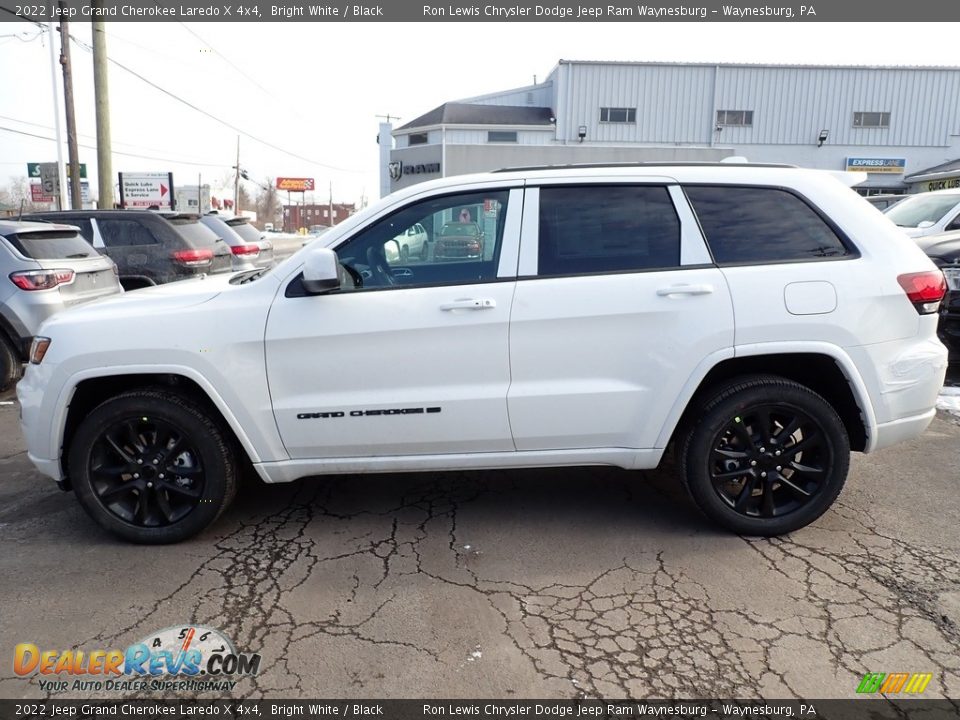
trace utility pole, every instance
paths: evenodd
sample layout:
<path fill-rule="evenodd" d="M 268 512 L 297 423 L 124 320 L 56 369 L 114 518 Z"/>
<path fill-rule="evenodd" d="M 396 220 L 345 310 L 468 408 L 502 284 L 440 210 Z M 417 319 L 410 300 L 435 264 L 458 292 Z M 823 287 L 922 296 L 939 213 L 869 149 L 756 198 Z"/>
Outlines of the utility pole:
<path fill-rule="evenodd" d="M 332 180 L 329 183 L 329 198 L 328 202 L 330 221 L 329 225 L 332 227 L 334 226 L 334 215 L 332 195 Z"/>
<path fill-rule="evenodd" d="M 240 163 L 239 159 L 240 155 L 240 137 L 238 134 L 237 139 L 237 149 L 235 171 L 235 184 L 234 207 L 234 215 L 240 215 L 239 202 L 239 191 L 240 169 Z"/>
<path fill-rule="evenodd" d="M 80 167 L 78 151 L 70 58 L 70 45 L 69 24 L 68 20 L 61 20 L 60 25 L 61 54 L 60 61 L 62 68 L 64 84 L 64 95 L 67 132 L 70 183 L 71 209 L 82 209 L 80 174 Z M 63 0 L 59 0 L 58 5 L 61 12 L 61 17 L 65 16 L 65 4 Z"/>
<path fill-rule="evenodd" d="M 101 20 L 94 20 L 92 24 L 93 46 L 93 61 L 97 149 L 98 185 L 98 207 L 102 209 L 112 209 L 114 204 L 112 175 L 112 152 L 111 139 L 105 23 Z M 103 0 L 93 0 L 92 5 L 95 8 L 103 7 Z"/>
<path fill-rule="evenodd" d="M 56 144 L 57 154 L 58 176 L 57 207 L 61 210 L 66 209 L 66 181 L 62 147 L 62 128 L 59 105 L 59 97 L 56 70 L 56 60 L 54 44 L 54 31 L 53 22 L 49 22 L 47 27 L 48 31 L 48 40 L 50 55 L 52 82 Z"/>

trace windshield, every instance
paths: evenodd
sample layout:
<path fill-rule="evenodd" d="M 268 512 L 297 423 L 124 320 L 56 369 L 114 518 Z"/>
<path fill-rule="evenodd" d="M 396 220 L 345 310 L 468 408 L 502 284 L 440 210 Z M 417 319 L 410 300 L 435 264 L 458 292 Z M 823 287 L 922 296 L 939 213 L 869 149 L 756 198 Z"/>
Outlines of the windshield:
<path fill-rule="evenodd" d="M 960 202 L 960 194 L 949 194 L 945 195 L 919 195 L 905 199 L 890 207 L 885 213 L 889 219 L 899 226 L 904 227 L 916 228 L 920 223 L 925 221 L 935 224 Z"/>

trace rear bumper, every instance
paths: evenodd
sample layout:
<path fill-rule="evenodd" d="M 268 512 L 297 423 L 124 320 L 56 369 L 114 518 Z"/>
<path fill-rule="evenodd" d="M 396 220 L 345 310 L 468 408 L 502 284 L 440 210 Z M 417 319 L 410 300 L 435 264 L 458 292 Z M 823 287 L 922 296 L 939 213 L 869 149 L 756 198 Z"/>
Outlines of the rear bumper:
<path fill-rule="evenodd" d="M 918 436 L 923 433 L 932 421 L 936 414 L 936 408 L 928 412 L 878 425 L 875 432 L 875 438 L 870 450 L 878 450 Z"/>

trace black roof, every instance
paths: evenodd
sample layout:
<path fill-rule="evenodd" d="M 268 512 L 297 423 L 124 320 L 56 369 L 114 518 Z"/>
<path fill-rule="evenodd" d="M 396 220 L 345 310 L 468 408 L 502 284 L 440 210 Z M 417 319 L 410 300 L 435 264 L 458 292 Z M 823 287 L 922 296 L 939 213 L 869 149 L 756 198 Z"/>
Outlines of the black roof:
<path fill-rule="evenodd" d="M 442 124 L 527 125 L 549 125 L 554 116 L 552 109 L 545 107 L 485 105 L 449 102 L 439 106 L 399 128 L 400 131 Z"/>
<path fill-rule="evenodd" d="M 958 170 L 960 170 L 960 159 L 955 159 L 938 165 L 914 172 L 904 178 L 908 182 L 915 178 Z"/>

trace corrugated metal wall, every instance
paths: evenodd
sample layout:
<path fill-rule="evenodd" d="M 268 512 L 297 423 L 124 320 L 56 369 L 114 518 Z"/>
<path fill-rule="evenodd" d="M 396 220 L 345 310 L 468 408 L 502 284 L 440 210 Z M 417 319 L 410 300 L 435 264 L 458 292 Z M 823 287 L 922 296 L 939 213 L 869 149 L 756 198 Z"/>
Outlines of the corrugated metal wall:
<path fill-rule="evenodd" d="M 949 146 L 949 136 L 960 132 L 960 69 L 897 69 L 628 64 L 607 63 L 563 63 L 552 77 L 557 86 L 558 140 L 576 143 L 579 125 L 587 126 L 587 142 L 697 144 L 814 144 L 821 129 L 828 129 L 831 144 L 871 146 Z M 718 133 L 715 129 L 716 110 L 753 110 L 752 127 L 726 127 Z M 853 128 L 853 112 L 890 112 L 890 128 Z M 636 108 L 637 123 L 600 123 L 600 107 Z"/>

